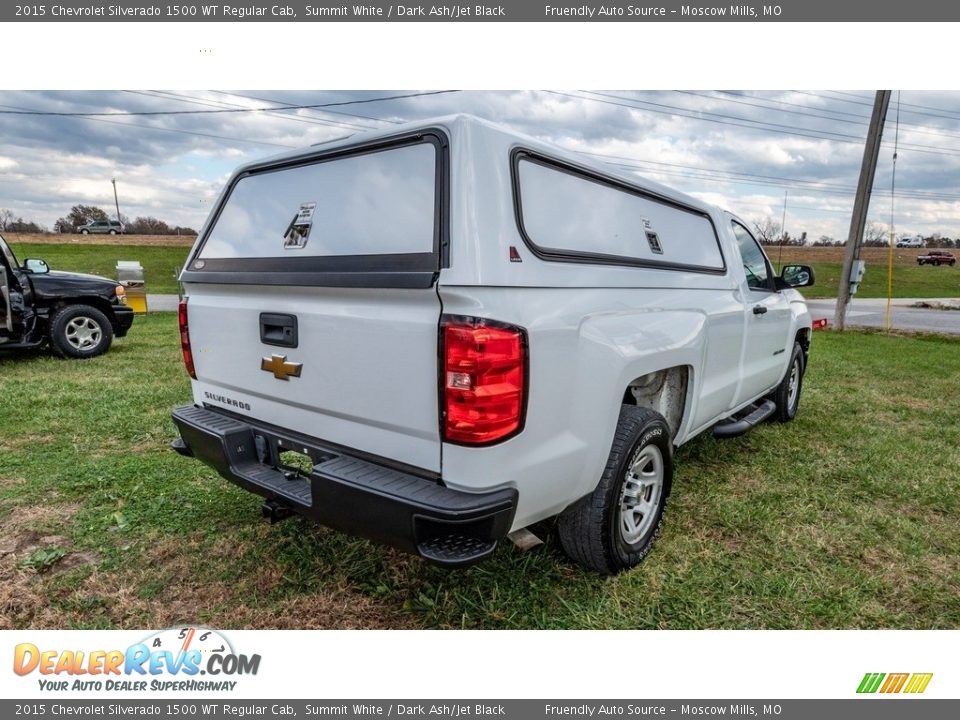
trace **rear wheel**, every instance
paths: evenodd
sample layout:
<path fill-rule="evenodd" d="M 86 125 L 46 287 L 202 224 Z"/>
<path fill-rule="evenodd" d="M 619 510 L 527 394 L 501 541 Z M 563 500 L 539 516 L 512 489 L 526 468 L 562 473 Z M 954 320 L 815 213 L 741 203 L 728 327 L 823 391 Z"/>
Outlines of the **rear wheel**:
<path fill-rule="evenodd" d="M 50 343 L 55 352 L 63 357 L 76 358 L 91 358 L 105 353 L 110 347 L 113 337 L 112 324 L 104 313 L 94 307 L 85 305 L 70 305 L 59 310 L 52 318 L 50 324 Z"/>
<path fill-rule="evenodd" d="M 669 428 L 663 416 L 650 409 L 623 405 L 609 458 L 598 485 L 591 494 L 563 511 L 558 522 L 559 537 L 565 552 L 573 560 L 584 567 L 605 574 L 614 574 L 633 567 L 642 561 L 650 551 L 662 527 L 663 515 L 672 484 L 672 445 Z"/>
<path fill-rule="evenodd" d="M 786 374 L 774 393 L 772 398 L 776 404 L 775 418 L 780 422 L 788 422 L 794 419 L 798 410 L 805 368 L 803 349 L 799 343 L 795 342 Z"/>

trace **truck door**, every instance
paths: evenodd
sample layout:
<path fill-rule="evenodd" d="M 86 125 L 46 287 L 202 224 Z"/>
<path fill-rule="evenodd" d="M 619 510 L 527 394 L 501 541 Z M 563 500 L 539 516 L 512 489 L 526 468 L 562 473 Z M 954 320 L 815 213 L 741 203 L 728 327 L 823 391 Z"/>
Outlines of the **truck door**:
<path fill-rule="evenodd" d="M 17 280 L 14 274 L 17 263 L 5 240 L 0 235 L 0 342 L 19 342 L 18 332 L 23 310 L 22 303 L 22 294 L 19 290 Z"/>
<path fill-rule="evenodd" d="M 740 291 L 744 309 L 744 338 L 741 359 L 741 377 L 739 389 L 736 394 L 735 405 L 739 405 L 752 399 L 771 389 L 780 381 L 790 354 L 787 337 L 790 324 L 790 306 L 784 295 L 776 290 L 772 266 L 759 244 L 743 224 L 733 219 L 732 228 L 743 269 L 743 277 Z"/>

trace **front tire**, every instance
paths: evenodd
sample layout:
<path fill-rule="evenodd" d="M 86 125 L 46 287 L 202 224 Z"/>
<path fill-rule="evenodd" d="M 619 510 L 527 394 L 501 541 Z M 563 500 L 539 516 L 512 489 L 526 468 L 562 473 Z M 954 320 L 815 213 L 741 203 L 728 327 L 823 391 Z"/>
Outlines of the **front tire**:
<path fill-rule="evenodd" d="M 795 343 L 793 349 L 787 371 L 782 381 L 773 394 L 772 398 L 777 406 L 775 416 L 778 422 L 785 423 L 793 420 L 797 413 L 799 405 L 805 368 L 805 357 L 800 343 Z"/>
<path fill-rule="evenodd" d="M 89 235 L 89 230 L 85 229 L 81 229 L 80 234 L 85 235 Z"/>
<path fill-rule="evenodd" d="M 88 305 L 69 305 L 57 311 L 51 319 L 50 326 L 50 343 L 53 350 L 62 357 L 82 359 L 95 357 L 106 352 L 112 343 L 113 335 L 112 324 L 105 314 L 96 308 Z"/>
<path fill-rule="evenodd" d="M 621 409 L 616 432 L 608 459 L 599 483 L 592 493 L 564 510 L 559 517 L 558 528 L 561 544 L 565 552 L 573 561 L 586 568 L 604 574 L 611 575 L 636 566 L 648 555 L 662 527 L 664 510 L 672 487 L 672 444 L 669 427 L 664 417 L 651 409 L 625 405 Z"/>

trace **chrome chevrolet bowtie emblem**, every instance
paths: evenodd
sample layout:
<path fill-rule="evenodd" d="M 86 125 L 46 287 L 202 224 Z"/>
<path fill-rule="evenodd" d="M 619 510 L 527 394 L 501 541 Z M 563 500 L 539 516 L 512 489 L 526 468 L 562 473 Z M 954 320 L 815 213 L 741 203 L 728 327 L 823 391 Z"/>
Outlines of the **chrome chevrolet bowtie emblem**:
<path fill-rule="evenodd" d="M 285 355 L 280 355 L 274 354 L 270 357 L 263 357 L 261 363 L 261 370 L 273 373 L 275 378 L 286 381 L 291 377 L 300 377 L 302 367 L 302 363 L 287 362 Z"/>

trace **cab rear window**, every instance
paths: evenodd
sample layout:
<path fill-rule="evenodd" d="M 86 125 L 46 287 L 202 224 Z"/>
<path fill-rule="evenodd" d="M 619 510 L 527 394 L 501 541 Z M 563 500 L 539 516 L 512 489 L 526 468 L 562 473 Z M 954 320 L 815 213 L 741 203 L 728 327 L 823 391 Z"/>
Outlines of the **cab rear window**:
<path fill-rule="evenodd" d="M 261 170 L 240 177 L 233 186 L 208 233 L 197 257 L 203 260 L 274 258 L 308 258 L 433 253 L 437 234 L 437 147 L 431 142 L 416 143 L 324 159 L 307 164 Z"/>

